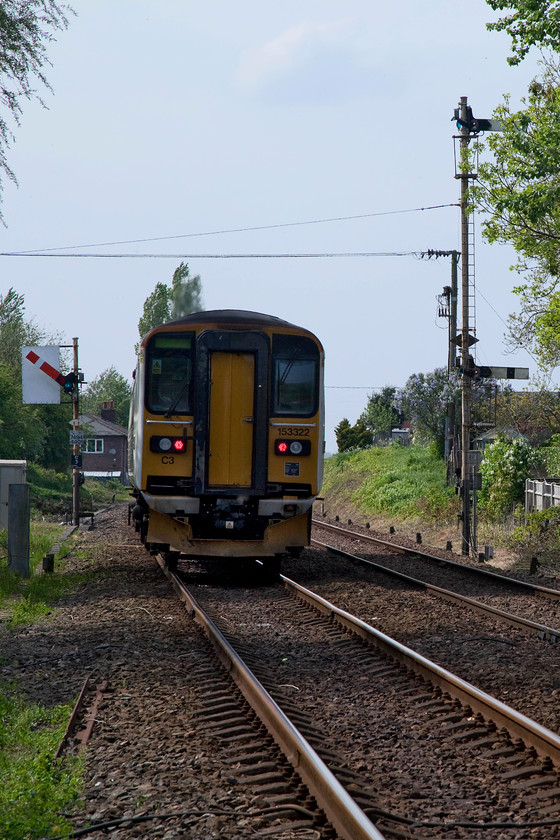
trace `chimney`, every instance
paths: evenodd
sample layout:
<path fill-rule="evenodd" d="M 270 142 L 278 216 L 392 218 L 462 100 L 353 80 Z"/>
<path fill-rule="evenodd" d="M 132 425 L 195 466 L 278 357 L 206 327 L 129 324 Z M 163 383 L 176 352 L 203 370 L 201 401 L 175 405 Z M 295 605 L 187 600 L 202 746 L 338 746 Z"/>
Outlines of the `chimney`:
<path fill-rule="evenodd" d="M 114 401 L 112 400 L 108 402 L 106 400 L 103 404 L 101 411 L 101 418 L 104 420 L 112 423 L 116 423 L 116 412 L 114 406 Z"/>

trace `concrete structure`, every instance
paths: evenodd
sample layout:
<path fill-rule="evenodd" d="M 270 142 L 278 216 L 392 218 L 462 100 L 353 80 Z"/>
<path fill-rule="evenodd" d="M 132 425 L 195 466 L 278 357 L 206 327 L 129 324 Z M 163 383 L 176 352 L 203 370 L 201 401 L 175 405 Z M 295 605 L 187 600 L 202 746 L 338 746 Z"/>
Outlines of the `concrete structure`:
<path fill-rule="evenodd" d="M 9 486 L 17 484 L 25 484 L 27 480 L 27 462 L 24 460 L 0 460 L 0 529 L 8 529 L 8 516 Z"/>

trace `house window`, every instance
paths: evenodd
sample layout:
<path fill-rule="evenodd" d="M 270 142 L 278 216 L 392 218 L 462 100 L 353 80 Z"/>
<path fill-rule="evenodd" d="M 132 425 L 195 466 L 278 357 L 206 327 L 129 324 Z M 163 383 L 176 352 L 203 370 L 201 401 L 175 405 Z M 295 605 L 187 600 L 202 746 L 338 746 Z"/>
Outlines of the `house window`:
<path fill-rule="evenodd" d="M 84 439 L 82 447 L 82 452 L 89 453 L 103 453 L 103 439 L 101 438 L 96 439 L 92 438 Z"/>

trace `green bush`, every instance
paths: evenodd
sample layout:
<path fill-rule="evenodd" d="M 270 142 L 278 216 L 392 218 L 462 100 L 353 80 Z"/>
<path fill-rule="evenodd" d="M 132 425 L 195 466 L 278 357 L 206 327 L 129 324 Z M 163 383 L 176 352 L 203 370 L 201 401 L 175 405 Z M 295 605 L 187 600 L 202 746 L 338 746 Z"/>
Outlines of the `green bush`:
<path fill-rule="evenodd" d="M 525 479 L 530 476 L 532 471 L 542 465 L 542 455 L 540 451 L 530 446 L 525 439 L 508 440 L 500 437 L 496 442 L 486 449 L 480 469 L 482 476 L 482 490 L 479 496 L 479 504 L 490 520 L 502 518 L 512 512 L 515 505 L 523 501 Z"/>

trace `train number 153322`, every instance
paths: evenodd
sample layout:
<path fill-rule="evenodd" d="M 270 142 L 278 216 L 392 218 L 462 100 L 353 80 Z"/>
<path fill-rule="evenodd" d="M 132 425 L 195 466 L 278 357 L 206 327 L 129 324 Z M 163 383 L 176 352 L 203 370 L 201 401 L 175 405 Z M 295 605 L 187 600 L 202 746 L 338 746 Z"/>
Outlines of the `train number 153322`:
<path fill-rule="evenodd" d="M 281 436 L 309 436 L 310 432 L 308 428 L 279 427 L 278 431 Z"/>

